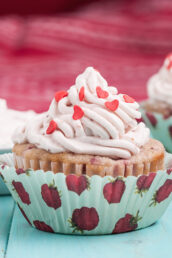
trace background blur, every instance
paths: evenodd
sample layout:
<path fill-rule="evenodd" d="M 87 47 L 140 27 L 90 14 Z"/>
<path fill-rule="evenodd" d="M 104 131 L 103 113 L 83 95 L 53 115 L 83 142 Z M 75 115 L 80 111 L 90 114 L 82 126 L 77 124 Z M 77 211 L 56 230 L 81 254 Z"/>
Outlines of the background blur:
<path fill-rule="evenodd" d="M 158 70 L 162 63 L 165 56 L 172 51 L 172 0 L 116 0 L 110 1 L 106 0 L 102 1 L 66 0 L 6 0 L 0 2 L 0 98 L 6 98 L 8 102 L 8 106 L 20 110 L 33 109 L 39 112 L 47 109 L 50 102 L 56 91 L 62 88 L 67 88 L 73 84 L 76 76 L 80 73 L 88 66 L 92 66 L 99 70 L 109 83 L 118 87 L 120 92 L 128 93 L 138 100 L 146 98 L 146 82 L 149 77 Z"/>

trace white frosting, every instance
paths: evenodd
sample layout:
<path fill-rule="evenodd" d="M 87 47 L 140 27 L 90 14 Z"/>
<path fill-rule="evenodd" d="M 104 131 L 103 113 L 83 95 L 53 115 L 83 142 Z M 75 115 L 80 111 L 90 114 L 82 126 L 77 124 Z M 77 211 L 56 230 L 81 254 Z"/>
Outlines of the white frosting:
<path fill-rule="evenodd" d="M 172 106 L 172 54 L 165 59 L 165 60 L 163 65 L 157 74 L 153 75 L 148 82 L 148 94 L 151 99 L 155 101 L 162 101 Z"/>
<path fill-rule="evenodd" d="M 139 105 L 134 101 L 130 103 L 125 102 L 123 94 L 118 94 L 116 87 L 110 87 L 101 75 L 91 67 L 88 67 L 85 72 L 77 77 L 75 85 L 68 90 L 68 96 L 63 97 L 58 103 L 55 98 L 54 98 L 47 113 L 38 116 L 30 122 L 27 123 L 25 127 L 15 133 L 13 138 L 15 143 L 21 143 L 28 142 L 34 144 L 38 147 L 46 150 L 52 153 L 67 152 L 98 155 L 106 156 L 116 158 L 130 158 L 132 154 L 136 154 L 140 151 L 140 147 L 144 145 L 149 139 L 149 129 L 142 123 L 138 124 L 136 120 L 142 116 L 138 110 Z M 73 117 L 75 104 L 83 110 L 84 114 L 80 119 L 74 120 Z M 111 111 L 106 107 L 105 102 L 110 102 L 115 100 L 119 101 L 119 106 L 115 111 Z M 59 128 L 52 133 L 48 135 L 46 132 L 51 120 L 55 121 L 58 127 Z M 107 93 L 108 91 L 107 98 L 99 98 L 96 90 L 98 86 Z M 82 87 L 84 87 L 84 98 L 81 102 L 78 95 Z"/>
<path fill-rule="evenodd" d="M 11 149 L 13 145 L 12 138 L 11 140 L 12 135 L 17 127 L 25 124 L 26 120 L 29 119 L 34 116 L 35 113 L 32 111 L 22 112 L 10 109 L 8 109 L 6 102 L 4 99 L 0 99 L 0 150 L 5 149 Z"/>

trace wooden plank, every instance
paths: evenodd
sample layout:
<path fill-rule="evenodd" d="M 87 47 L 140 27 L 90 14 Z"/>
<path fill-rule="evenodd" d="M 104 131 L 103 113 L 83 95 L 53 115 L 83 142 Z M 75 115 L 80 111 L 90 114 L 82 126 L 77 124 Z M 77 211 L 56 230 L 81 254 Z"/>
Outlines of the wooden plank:
<path fill-rule="evenodd" d="M 163 258 L 161 257 L 171 258 L 172 248 L 172 222 L 171 218 L 172 210 L 172 204 L 159 222 L 148 228 L 134 232 L 117 235 L 101 236 L 78 236 L 54 234 L 42 232 L 31 227 L 24 219 L 20 213 L 19 209 L 17 207 L 15 210 L 6 257 L 7 258 L 11 258 L 15 257 L 20 258 L 39 258 L 37 257 L 45 258 L 49 257 L 68 258 L 110 258 L 115 257 L 126 258 Z"/>
<path fill-rule="evenodd" d="M 0 258 L 4 258 L 6 249 L 8 243 L 8 239 L 10 230 L 12 217 L 13 215 L 14 206 L 14 202 L 12 198 L 8 196 L 2 196 L 4 197 L 0 197 Z"/>

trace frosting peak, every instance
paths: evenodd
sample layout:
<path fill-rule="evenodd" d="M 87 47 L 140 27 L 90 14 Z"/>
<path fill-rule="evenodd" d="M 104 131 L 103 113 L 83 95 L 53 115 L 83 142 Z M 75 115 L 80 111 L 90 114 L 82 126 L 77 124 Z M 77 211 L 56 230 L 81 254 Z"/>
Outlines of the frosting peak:
<path fill-rule="evenodd" d="M 148 94 L 151 99 L 156 101 L 161 101 L 166 103 L 170 105 L 172 105 L 172 53 L 166 57 L 162 67 L 161 68 L 158 73 L 152 76 L 148 82 Z"/>
<path fill-rule="evenodd" d="M 142 116 L 138 110 L 139 105 L 130 97 L 128 95 L 118 94 L 117 89 L 109 86 L 104 78 L 93 67 L 88 67 L 85 71 L 76 78 L 75 85 L 71 86 L 68 91 L 61 91 L 56 93 L 54 98 L 47 113 L 40 116 L 33 120 L 32 123 L 28 123 L 23 131 L 24 137 L 19 137 L 20 132 L 15 134 L 14 139 L 15 143 L 29 142 L 35 144 L 37 147 L 42 148 L 53 153 L 64 152 L 68 152 L 106 156 L 116 158 L 129 158 L 134 154 L 139 152 L 141 146 L 145 144 L 149 139 L 149 129 L 147 129 L 143 123 L 138 124 L 136 120 Z"/>

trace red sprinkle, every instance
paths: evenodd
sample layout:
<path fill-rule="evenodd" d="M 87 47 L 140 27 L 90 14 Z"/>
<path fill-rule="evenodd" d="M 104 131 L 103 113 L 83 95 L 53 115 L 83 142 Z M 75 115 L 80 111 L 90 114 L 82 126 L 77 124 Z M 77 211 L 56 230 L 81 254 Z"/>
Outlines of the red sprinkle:
<path fill-rule="evenodd" d="M 46 131 L 47 134 L 52 134 L 58 127 L 55 121 L 53 120 L 51 120 L 49 125 Z"/>
<path fill-rule="evenodd" d="M 74 108 L 74 110 L 73 119 L 76 120 L 80 119 L 84 116 L 84 112 L 83 111 L 79 106 L 75 105 Z"/>
<path fill-rule="evenodd" d="M 80 101 L 83 101 L 84 97 L 84 87 L 82 86 L 79 92 L 79 97 Z"/>
<path fill-rule="evenodd" d="M 168 55 L 167 57 L 169 64 L 168 62 L 167 68 L 169 71 L 172 67 L 172 53 Z"/>
<path fill-rule="evenodd" d="M 63 98 L 67 96 L 68 96 L 68 92 L 66 91 L 60 91 L 55 93 L 55 98 L 56 102 L 58 102 Z"/>
<path fill-rule="evenodd" d="M 117 109 L 119 105 L 119 101 L 116 99 L 110 102 L 105 102 L 105 104 L 106 108 L 107 108 L 112 111 L 118 110 Z"/>
<path fill-rule="evenodd" d="M 124 96 L 123 94 L 124 101 L 127 103 L 134 103 L 135 101 L 133 98 L 125 94 Z"/>
<path fill-rule="evenodd" d="M 97 86 L 96 89 L 97 95 L 99 98 L 103 98 L 104 99 L 108 97 L 109 95 L 110 94 L 106 91 L 102 90 L 100 86 Z"/>

